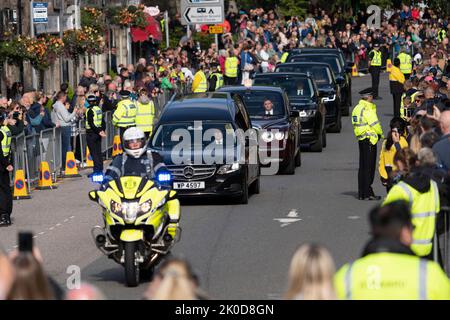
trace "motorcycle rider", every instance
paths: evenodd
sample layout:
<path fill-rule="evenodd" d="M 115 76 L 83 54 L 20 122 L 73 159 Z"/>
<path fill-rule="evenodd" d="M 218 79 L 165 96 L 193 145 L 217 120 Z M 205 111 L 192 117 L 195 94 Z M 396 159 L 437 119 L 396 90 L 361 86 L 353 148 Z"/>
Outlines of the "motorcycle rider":
<path fill-rule="evenodd" d="M 146 139 L 143 131 L 136 127 L 131 127 L 126 130 L 123 135 L 123 147 L 124 153 L 116 156 L 110 165 L 107 167 L 104 180 L 105 182 L 119 178 L 123 176 L 138 176 L 143 177 L 147 176 L 149 179 L 154 180 L 158 172 L 168 172 L 161 156 L 156 152 L 151 151 L 147 149 Z M 175 239 L 179 224 L 180 215 L 179 211 L 173 212 L 168 211 L 168 213 L 170 218 L 168 232 L 172 239 Z M 171 191 L 168 201 L 178 201 L 177 199 L 172 197 L 172 192 Z"/>

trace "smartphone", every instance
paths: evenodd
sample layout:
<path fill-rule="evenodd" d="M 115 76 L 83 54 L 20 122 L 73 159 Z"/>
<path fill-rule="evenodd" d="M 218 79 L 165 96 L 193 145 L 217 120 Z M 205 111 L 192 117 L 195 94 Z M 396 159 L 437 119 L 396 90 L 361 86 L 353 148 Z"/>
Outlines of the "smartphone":
<path fill-rule="evenodd" d="M 13 113 L 13 118 L 14 120 L 18 120 L 19 118 L 20 113 L 16 111 L 16 112 Z"/>
<path fill-rule="evenodd" d="M 434 111 L 434 105 L 430 104 L 432 105 L 428 104 L 427 107 L 427 114 L 429 115 L 433 115 Z"/>
<path fill-rule="evenodd" d="M 406 111 L 406 116 L 410 118 L 413 116 L 414 109 L 412 108 L 407 108 Z"/>
<path fill-rule="evenodd" d="M 18 235 L 19 248 L 19 252 L 32 252 L 33 244 L 33 234 L 30 232 L 20 232 Z"/>

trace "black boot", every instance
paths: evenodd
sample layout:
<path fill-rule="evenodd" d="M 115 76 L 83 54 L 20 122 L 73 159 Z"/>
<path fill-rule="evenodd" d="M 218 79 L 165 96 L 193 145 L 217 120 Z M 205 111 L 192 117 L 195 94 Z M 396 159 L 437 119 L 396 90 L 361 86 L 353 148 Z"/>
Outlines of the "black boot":
<path fill-rule="evenodd" d="M 0 219 L 0 227 L 7 226 L 9 226 L 11 224 L 9 219 L 9 215 L 5 214 L 1 214 Z"/>

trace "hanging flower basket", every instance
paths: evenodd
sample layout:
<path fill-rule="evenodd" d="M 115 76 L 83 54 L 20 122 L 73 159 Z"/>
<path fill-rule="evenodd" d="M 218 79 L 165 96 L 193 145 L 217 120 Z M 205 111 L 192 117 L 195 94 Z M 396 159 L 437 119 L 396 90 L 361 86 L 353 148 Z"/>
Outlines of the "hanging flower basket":
<path fill-rule="evenodd" d="M 112 25 L 116 25 L 122 27 L 128 27 L 139 28 L 144 29 L 147 25 L 146 15 L 144 11 L 145 6 L 141 4 L 141 5 L 137 6 L 121 7 L 112 7 L 107 9 L 106 14 L 108 20 Z"/>

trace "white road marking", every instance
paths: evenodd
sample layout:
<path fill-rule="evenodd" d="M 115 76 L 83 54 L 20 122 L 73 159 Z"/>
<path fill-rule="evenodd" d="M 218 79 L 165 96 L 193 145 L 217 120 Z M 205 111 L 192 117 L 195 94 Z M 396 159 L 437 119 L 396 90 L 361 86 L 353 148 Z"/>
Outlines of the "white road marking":
<path fill-rule="evenodd" d="M 39 235 L 41 235 L 45 234 L 45 232 L 40 232 Z"/>
<path fill-rule="evenodd" d="M 271 293 L 267 295 L 268 299 L 271 300 L 282 300 L 282 298 L 281 294 L 277 293 Z"/>
<path fill-rule="evenodd" d="M 37 238 L 39 236 L 34 235 L 36 236 L 33 236 L 33 239 Z"/>
<path fill-rule="evenodd" d="M 61 226 L 61 224 L 59 223 L 57 223 L 56 226 L 57 227 Z"/>
<path fill-rule="evenodd" d="M 70 219 L 76 218 L 75 217 L 75 216 L 71 216 Z"/>
<path fill-rule="evenodd" d="M 292 223 L 297 222 L 303 220 L 299 218 L 298 219 L 299 213 L 297 209 L 291 209 L 288 213 L 286 218 L 274 218 L 273 220 L 277 221 L 281 223 L 280 227 L 285 227 Z"/>
<path fill-rule="evenodd" d="M 69 221 L 69 219 L 65 219 L 64 221 L 65 223 Z"/>
<path fill-rule="evenodd" d="M 13 248 L 18 248 L 18 245 L 14 245 Z"/>
<path fill-rule="evenodd" d="M 348 219 L 353 220 L 361 219 L 360 218 L 360 216 L 348 216 Z"/>
<path fill-rule="evenodd" d="M 49 229 L 50 231 L 54 230 L 54 227 L 50 227 Z"/>

